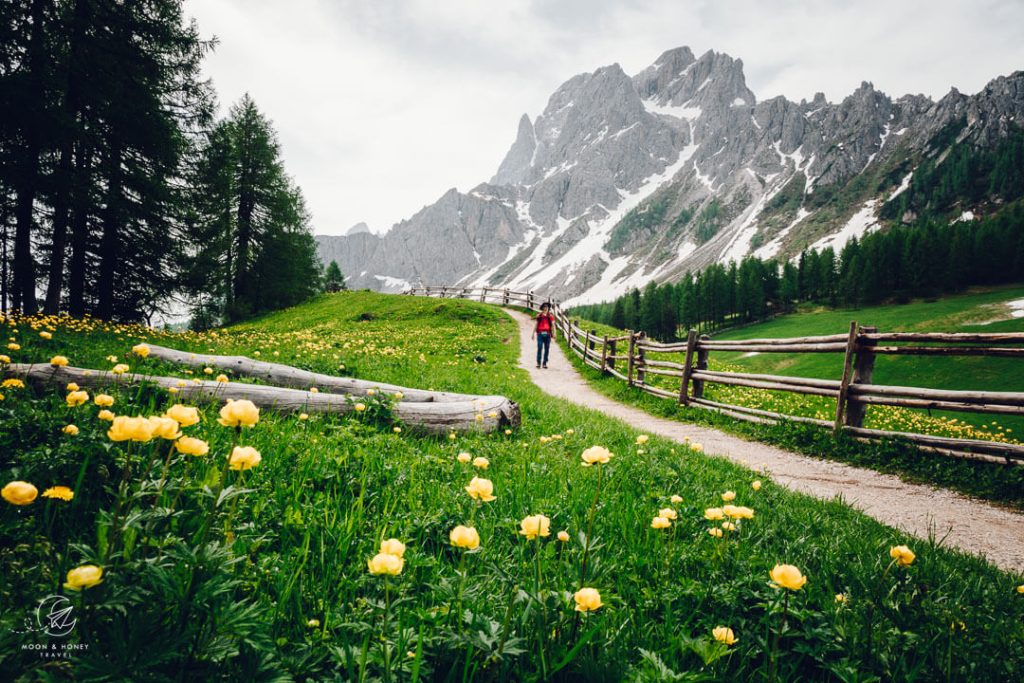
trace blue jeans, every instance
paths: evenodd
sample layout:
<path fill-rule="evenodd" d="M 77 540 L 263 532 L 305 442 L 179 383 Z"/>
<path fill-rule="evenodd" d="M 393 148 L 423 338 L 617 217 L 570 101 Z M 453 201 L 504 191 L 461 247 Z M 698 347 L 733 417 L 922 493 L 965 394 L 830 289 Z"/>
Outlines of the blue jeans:
<path fill-rule="evenodd" d="M 551 334 L 548 332 L 539 332 L 536 337 L 537 345 L 537 365 L 547 365 L 551 340 Z"/>

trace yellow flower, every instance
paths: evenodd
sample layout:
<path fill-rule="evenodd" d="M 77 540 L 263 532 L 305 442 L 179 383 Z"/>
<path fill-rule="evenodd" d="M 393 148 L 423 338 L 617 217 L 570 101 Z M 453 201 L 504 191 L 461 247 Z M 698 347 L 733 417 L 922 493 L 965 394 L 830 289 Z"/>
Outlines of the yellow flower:
<path fill-rule="evenodd" d="M 762 486 L 762 482 L 760 480 L 756 480 L 752 482 L 751 486 L 754 491 L 758 491 L 760 490 Z"/>
<path fill-rule="evenodd" d="M 64 434 L 71 436 L 75 436 L 79 433 L 79 429 L 76 425 L 72 424 L 67 424 L 62 430 Z"/>
<path fill-rule="evenodd" d="M 400 558 L 403 557 L 406 547 L 402 542 L 394 538 L 381 541 L 380 552 L 392 555 Z"/>
<path fill-rule="evenodd" d="M 551 441 L 550 437 L 546 436 L 541 436 L 539 439 L 540 443 L 543 444 L 549 443 Z"/>
<path fill-rule="evenodd" d="M 141 343 L 132 347 L 132 352 L 136 355 L 143 358 L 147 357 L 150 353 L 150 348 L 146 343 Z"/>
<path fill-rule="evenodd" d="M 50 362 L 51 366 L 60 367 L 64 367 L 68 365 L 69 361 L 67 357 L 62 355 L 56 355 L 51 358 Z"/>
<path fill-rule="evenodd" d="M 481 422 L 484 420 L 484 416 L 480 413 L 475 414 L 475 419 L 477 422 Z"/>
<path fill-rule="evenodd" d="M 724 502 L 730 502 L 734 500 L 736 496 L 735 492 L 731 491 L 727 491 L 720 495 Z"/>
<path fill-rule="evenodd" d="M 175 441 L 175 449 L 179 452 L 187 455 L 200 456 L 206 455 L 209 451 L 209 445 L 205 440 L 192 437 L 184 436 Z"/>
<path fill-rule="evenodd" d="M 68 407 L 75 407 L 84 404 L 89 400 L 89 394 L 85 391 L 80 390 L 78 391 L 73 391 L 69 392 L 66 398 L 66 403 Z"/>
<path fill-rule="evenodd" d="M 208 375 L 212 375 L 213 373 L 213 369 L 209 367 L 205 367 L 203 370 L 204 374 Z"/>
<path fill-rule="evenodd" d="M 450 432 L 448 435 L 448 439 L 453 442 L 456 438 L 456 434 L 454 432 Z"/>
<path fill-rule="evenodd" d="M 219 412 L 220 416 L 218 420 L 219 424 L 229 427 L 252 427 L 259 421 L 259 409 L 250 400 L 235 400 L 229 399 Z"/>
<path fill-rule="evenodd" d="M 227 375 L 223 374 L 219 374 L 216 378 L 217 383 L 228 383 L 229 379 Z"/>
<path fill-rule="evenodd" d="M 5 380 L 0 384 L 3 388 L 12 389 L 17 389 L 24 388 L 25 384 L 22 380 L 15 378 L 10 378 Z"/>
<path fill-rule="evenodd" d="M 557 539 L 561 542 L 567 542 L 571 539 L 567 531 L 563 530 L 558 532 Z"/>
<path fill-rule="evenodd" d="M 671 527 L 671 521 L 667 518 L 663 516 L 657 516 L 653 518 L 650 526 L 654 529 L 663 529 Z"/>
<path fill-rule="evenodd" d="M 309 419 L 309 415 L 308 414 L 303 412 L 298 416 L 298 420 L 305 421 Z"/>
<path fill-rule="evenodd" d="M 781 564 L 775 566 L 770 572 L 770 577 L 777 586 L 791 590 L 800 590 L 805 584 L 807 580 L 796 566 Z"/>
<path fill-rule="evenodd" d="M 704 518 L 710 521 L 716 521 L 724 519 L 724 513 L 722 508 L 709 508 L 705 510 Z"/>
<path fill-rule="evenodd" d="M 459 525 L 452 529 L 450 533 L 450 543 L 454 546 L 470 550 L 477 548 L 480 544 L 480 540 L 479 535 L 475 528 Z"/>
<path fill-rule="evenodd" d="M 39 334 L 40 337 L 46 340 L 48 340 L 52 339 L 52 335 L 53 334 L 48 331 L 40 331 Z"/>
<path fill-rule="evenodd" d="M 96 394 L 93 400 L 96 405 L 102 407 L 111 407 L 114 403 L 114 399 L 112 396 L 105 394 Z"/>
<path fill-rule="evenodd" d="M 371 389 L 368 389 L 366 393 L 369 397 L 375 395 L 376 391 L 374 389 L 370 388 Z M 314 393 L 318 391 L 316 387 L 314 387 L 309 390 Z"/>
<path fill-rule="evenodd" d="M 575 430 L 571 428 L 566 430 L 566 435 L 573 435 L 575 432 Z"/>
<path fill-rule="evenodd" d="M 914 561 L 916 557 L 915 553 L 908 547 L 904 545 L 898 545 L 900 546 L 895 546 L 890 549 L 890 557 L 894 559 L 899 566 L 905 567 L 911 565 Z"/>
<path fill-rule="evenodd" d="M 80 387 L 77 383 L 73 382 L 71 382 L 66 385 L 66 389 L 68 392 L 77 391 L 81 388 Z"/>
<path fill-rule="evenodd" d="M 402 432 L 402 428 L 397 426 L 395 426 L 392 431 L 396 434 L 400 434 Z"/>
<path fill-rule="evenodd" d="M 642 445 L 646 444 L 649 440 L 649 435 L 643 434 L 636 437 L 635 443 L 638 445 Z"/>
<path fill-rule="evenodd" d="M 658 511 L 658 516 L 671 520 L 677 519 L 677 513 L 674 509 L 670 508 L 663 508 Z"/>
<path fill-rule="evenodd" d="M 681 496 L 677 495 L 672 495 L 670 498 L 670 502 L 674 504 L 678 504 L 682 502 L 683 502 L 683 498 Z"/>
<path fill-rule="evenodd" d="M 125 364 L 117 364 L 112 368 L 111 372 L 116 375 L 120 375 L 125 373 L 129 370 L 129 366 Z"/>
<path fill-rule="evenodd" d="M 696 452 L 702 452 L 704 447 L 700 444 L 691 444 L 690 446 L 691 450 L 695 451 Z"/>
<path fill-rule="evenodd" d="M 359 402 L 354 405 L 354 409 L 358 412 L 362 412 L 366 410 L 366 405 L 363 403 Z"/>
<path fill-rule="evenodd" d="M 490 418 L 493 419 L 498 417 L 498 415 L 497 411 L 491 411 L 486 415 Z"/>
<path fill-rule="evenodd" d="M 261 455 L 256 449 L 250 446 L 235 446 L 231 454 L 229 460 L 229 468 L 237 471 L 250 469 L 258 465 L 261 460 Z"/>
<path fill-rule="evenodd" d="M 74 492 L 67 486 L 55 486 L 47 489 L 40 495 L 45 498 L 53 498 L 71 502 L 74 496 Z"/>
<path fill-rule="evenodd" d="M 314 618 L 312 618 L 307 621 L 307 626 L 310 628 L 319 628 L 321 624 L 319 620 Z"/>
<path fill-rule="evenodd" d="M 309 389 L 309 392 L 315 394 L 319 393 L 319 389 L 318 388 L 314 386 Z"/>
<path fill-rule="evenodd" d="M 1020 585 L 1016 589 L 1019 594 L 1024 594 L 1024 584 Z"/>
<path fill-rule="evenodd" d="M 477 477 L 473 477 L 468 485 L 465 489 L 473 499 L 483 502 L 489 502 L 497 499 L 493 494 L 493 485 L 491 481 L 487 479 Z"/>
<path fill-rule="evenodd" d="M 5 354 L 0 354 L 0 363 L 5 364 L 10 364 L 11 360 L 9 356 Z"/>
<path fill-rule="evenodd" d="M 581 455 L 583 462 L 583 466 L 588 467 L 595 464 L 607 464 L 614 455 L 602 446 L 593 446 L 583 451 Z"/>
<path fill-rule="evenodd" d="M 178 422 L 171 418 L 159 416 L 153 416 L 148 418 L 153 428 L 153 433 L 154 437 L 169 440 L 177 440 L 181 435 Z"/>
<path fill-rule="evenodd" d="M 579 612 L 589 612 L 597 610 L 603 606 L 600 594 L 595 588 L 584 587 L 574 593 L 574 600 L 576 604 L 575 610 Z"/>
<path fill-rule="evenodd" d="M 113 441 L 130 441 L 145 442 L 150 441 L 154 436 L 154 426 L 147 418 L 141 417 L 118 416 L 113 419 L 112 424 L 108 432 L 108 437 Z"/>
<path fill-rule="evenodd" d="M 512 434 L 512 430 L 507 428 L 504 430 L 504 434 L 506 435 L 510 435 Z"/>
<path fill-rule="evenodd" d="M 94 586 L 102 582 L 103 569 L 95 565 L 82 565 L 67 572 L 67 581 L 63 584 L 65 589 L 77 591 Z"/>
<path fill-rule="evenodd" d="M 20 350 L 20 345 L 16 343 L 12 342 L 7 345 L 7 349 L 14 351 Z"/>
<path fill-rule="evenodd" d="M 524 536 L 529 540 L 533 540 L 539 537 L 546 537 L 550 535 L 550 519 L 542 514 L 538 514 L 525 517 L 521 522 L 519 534 Z"/>
<path fill-rule="evenodd" d="M 106 421 L 111 421 L 115 418 L 115 414 L 112 411 L 105 409 L 98 411 L 97 415 L 98 419 Z"/>
<path fill-rule="evenodd" d="M 404 398 L 404 394 L 401 392 L 394 392 L 393 396 L 395 400 L 400 401 Z"/>
<path fill-rule="evenodd" d="M 739 641 L 735 638 L 733 630 L 727 627 L 720 626 L 713 629 L 712 633 L 715 640 L 728 645 L 732 645 Z"/>
<path fill-rule="evenodd" d="M 712 536 L 720 539 L 723 535 L 722 529 L 718 528 L 709 528 L 708 533 Z"/>
<path fill-rule="evenodd" d="M 731 522 L 726 521 L 721 524 L 721 528 L 727 531 L 731 532 L 736 530 L 736 525 Z"/>
<path fill-rule="evenodd" d="M 839 593 L 835 595 L 835 603 L 840 604 L 844 604 L 848 602 L 848 598 L 844 593 Z"/>
<path fill-rule="evenodd" d="M 0 493 L 5 500 L 14 505 L 23 506 L 32 503 L 36 498 L 38 494 L 37 488 L 30 483 L 22 481 L 12 481 L 4 486 Z"/>
<path fill-rule="evenodd" d="M 457 461 L 464 464 L 468 463 L 472 460 L 472 456 L 466 452 L 462 452 L 457 455 Z"/>
<path fill-rule="evenodd" d="M 195 407 L 187 406 L 179 404 L 175 404 L 165 412 L 165 416 L 175 421 L 181 427 L 188 427 L 197 424 L 200 420 L 199 410 Z"/>
<path fill-rule="evenodd" d="M 396 575 L 400 574 L 404 566 L 404 558 L 383 552 L 376 555 L 368 561 L 368 568 L 371 574 L 378 575 Z"/>
<path fill-rule="evenodd" d="M 474 467 L 481 469 L 487 469 L 489 466 L 489 460 L 485 457 L 480 456 L 473 459 L 472 463 Z"/>

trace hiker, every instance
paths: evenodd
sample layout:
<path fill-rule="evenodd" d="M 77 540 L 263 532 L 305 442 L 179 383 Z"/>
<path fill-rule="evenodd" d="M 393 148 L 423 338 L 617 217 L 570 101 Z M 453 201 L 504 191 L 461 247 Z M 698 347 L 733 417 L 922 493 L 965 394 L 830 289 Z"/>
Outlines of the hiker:
<path fill-rule="evenodd" d="M 535 320 L 535 327 L 531 339 L 536 338 L 537 342 L 537 368 L 547 368 L 550 346 L 555 330 L 554 318 L 550 311 L 550 303 L 542 303 L 541 310 Z"/>

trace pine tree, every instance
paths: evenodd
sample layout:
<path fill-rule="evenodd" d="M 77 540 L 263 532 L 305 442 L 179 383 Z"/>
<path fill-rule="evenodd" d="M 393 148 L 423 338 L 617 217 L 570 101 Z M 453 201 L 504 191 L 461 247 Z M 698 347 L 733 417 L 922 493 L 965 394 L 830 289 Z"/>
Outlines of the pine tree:
<path fill-rule="evenodd" d="M 332 260 L 326 268 L 323 277 L 324 286 L 326 291 L 333 292 L 341 291 L 347 289 L 346 281 L 336 261 Z"/>

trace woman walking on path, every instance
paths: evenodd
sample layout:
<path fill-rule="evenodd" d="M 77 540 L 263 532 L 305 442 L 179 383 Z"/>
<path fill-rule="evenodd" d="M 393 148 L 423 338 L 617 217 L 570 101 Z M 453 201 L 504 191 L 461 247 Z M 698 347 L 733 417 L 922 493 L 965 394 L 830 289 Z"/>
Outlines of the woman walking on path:
<path fill-rule="evenodd" d="M 544 303 L 541 307 L 541 311 L 535 319 L 535 325 L 533 334 L 530 338 L 536 338 L 537 344 L 537 357 L 536 362 L 538 368 L 547 368 L 550 346 L 551 341 L 554 335 L 554 319 L 550 312 L 550 304 Z"/>

